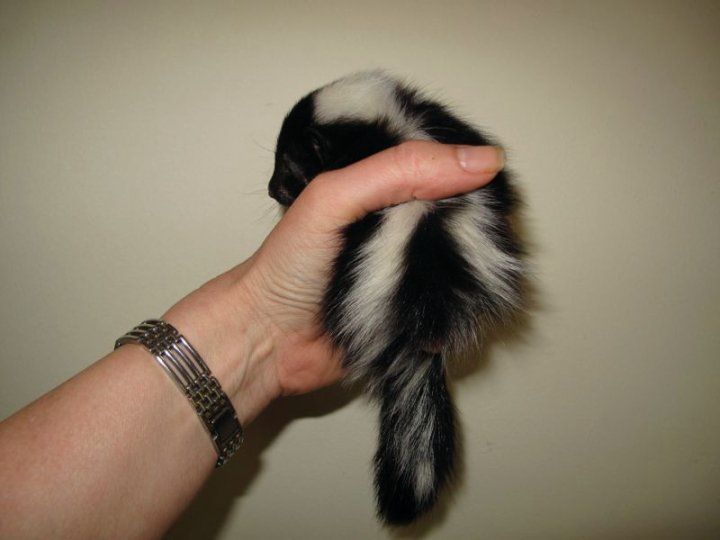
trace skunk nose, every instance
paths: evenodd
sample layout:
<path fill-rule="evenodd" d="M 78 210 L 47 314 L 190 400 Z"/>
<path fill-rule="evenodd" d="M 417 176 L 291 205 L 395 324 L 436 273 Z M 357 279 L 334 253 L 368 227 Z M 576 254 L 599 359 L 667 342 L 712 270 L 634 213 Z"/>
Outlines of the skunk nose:
<path fill-rule="evenodd" d="M 287 207 L 292 203 L 294 199 L 290 193 L 282 186 L 282 182 L 275 176 L 273 176 L 270 181 L 268 191 L 269 196 L 275 200 L 280 204 Z"/>

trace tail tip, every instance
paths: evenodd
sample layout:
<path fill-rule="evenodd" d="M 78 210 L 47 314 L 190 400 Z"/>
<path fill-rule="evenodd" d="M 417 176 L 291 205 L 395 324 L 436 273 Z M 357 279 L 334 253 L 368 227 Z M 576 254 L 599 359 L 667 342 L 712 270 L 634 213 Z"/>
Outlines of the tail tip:
<path fill-rule="evenodd" d="M 397 497 L 389 501 L 381 501 L 378 508 L 378 513 L 381 520 L 388 525 L 393 526 L 405 526 L 414 522 L 429 510 L 434 504 L 436 498 L 434 495 L 424 501 L 418 501 L 411 497 Z"/>

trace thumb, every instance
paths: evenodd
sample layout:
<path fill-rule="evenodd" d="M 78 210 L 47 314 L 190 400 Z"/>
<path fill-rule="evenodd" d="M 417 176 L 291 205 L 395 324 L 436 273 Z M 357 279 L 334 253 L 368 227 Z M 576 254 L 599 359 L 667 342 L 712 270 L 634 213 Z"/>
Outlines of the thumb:
<path fill-rule="evenodd" d="M 504 166 L 504 153 L 501 148 L 490 146 L 467 146 L 447 145 L 426 141 L 409 141 L 369 157 L 347 167 L 321 174 L 310 183 L 293 206 L 319 205 L 326 217 L 332 216 L 340 225 L 352 222 L 373 211 L 412 200 L 434 200 L 448 197 L 471 191 L 489 183 Z"/>

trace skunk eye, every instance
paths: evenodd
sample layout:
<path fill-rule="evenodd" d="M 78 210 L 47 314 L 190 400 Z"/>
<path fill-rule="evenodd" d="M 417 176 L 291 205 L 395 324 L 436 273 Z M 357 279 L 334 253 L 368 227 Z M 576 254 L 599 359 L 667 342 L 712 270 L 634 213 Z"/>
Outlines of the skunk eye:
<path fill-rule="evenodd" d="M 306 131 L 306 136 L 314 155 L 319 161 L 322 165 L 324 163 L 326 152 L 327 151 L 325 139 L 322 136 L 316 129 L 312 128 L 308 128 Z"/>

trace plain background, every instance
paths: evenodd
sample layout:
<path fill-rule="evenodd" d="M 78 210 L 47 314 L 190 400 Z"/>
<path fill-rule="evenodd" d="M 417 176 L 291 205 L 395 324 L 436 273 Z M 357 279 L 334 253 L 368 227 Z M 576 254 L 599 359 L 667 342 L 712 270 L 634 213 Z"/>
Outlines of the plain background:
<path fill-rule="evenodd" d="M 526 325 L 492 344 L 482 357 L 457 370 L 453 384 L 464 430 L 464 465 L 451 501 L 415 528 L 390 533 L 374 520 L 369 463 L 375 446 L 375 412 L 364 399 L 335 388 L 276 403 L 248 429 L 246 446 L 228 467 L 217 474 L 171 533 L 170 538 L 365 538 L 399 536 L 437 538 L 718 538 L 720 531 L 720 6 L 717 2 L 43 2 L 2 2 L 0 9 L 0 415 L 8 415 L 109 351 L 115 338 L 142 319 L 158 315 L 188 291 L 254 252 L 279 216 L 264 188 L 271 172 L 273 142 L 285 112 L 305 92 L 356 69 L 382 67 L 413 80 L 503 141 L 527 204 L 524 222 L 532 247 L 537 299 Z M 161 449 L 163 460 L 180 450 Z"/>

